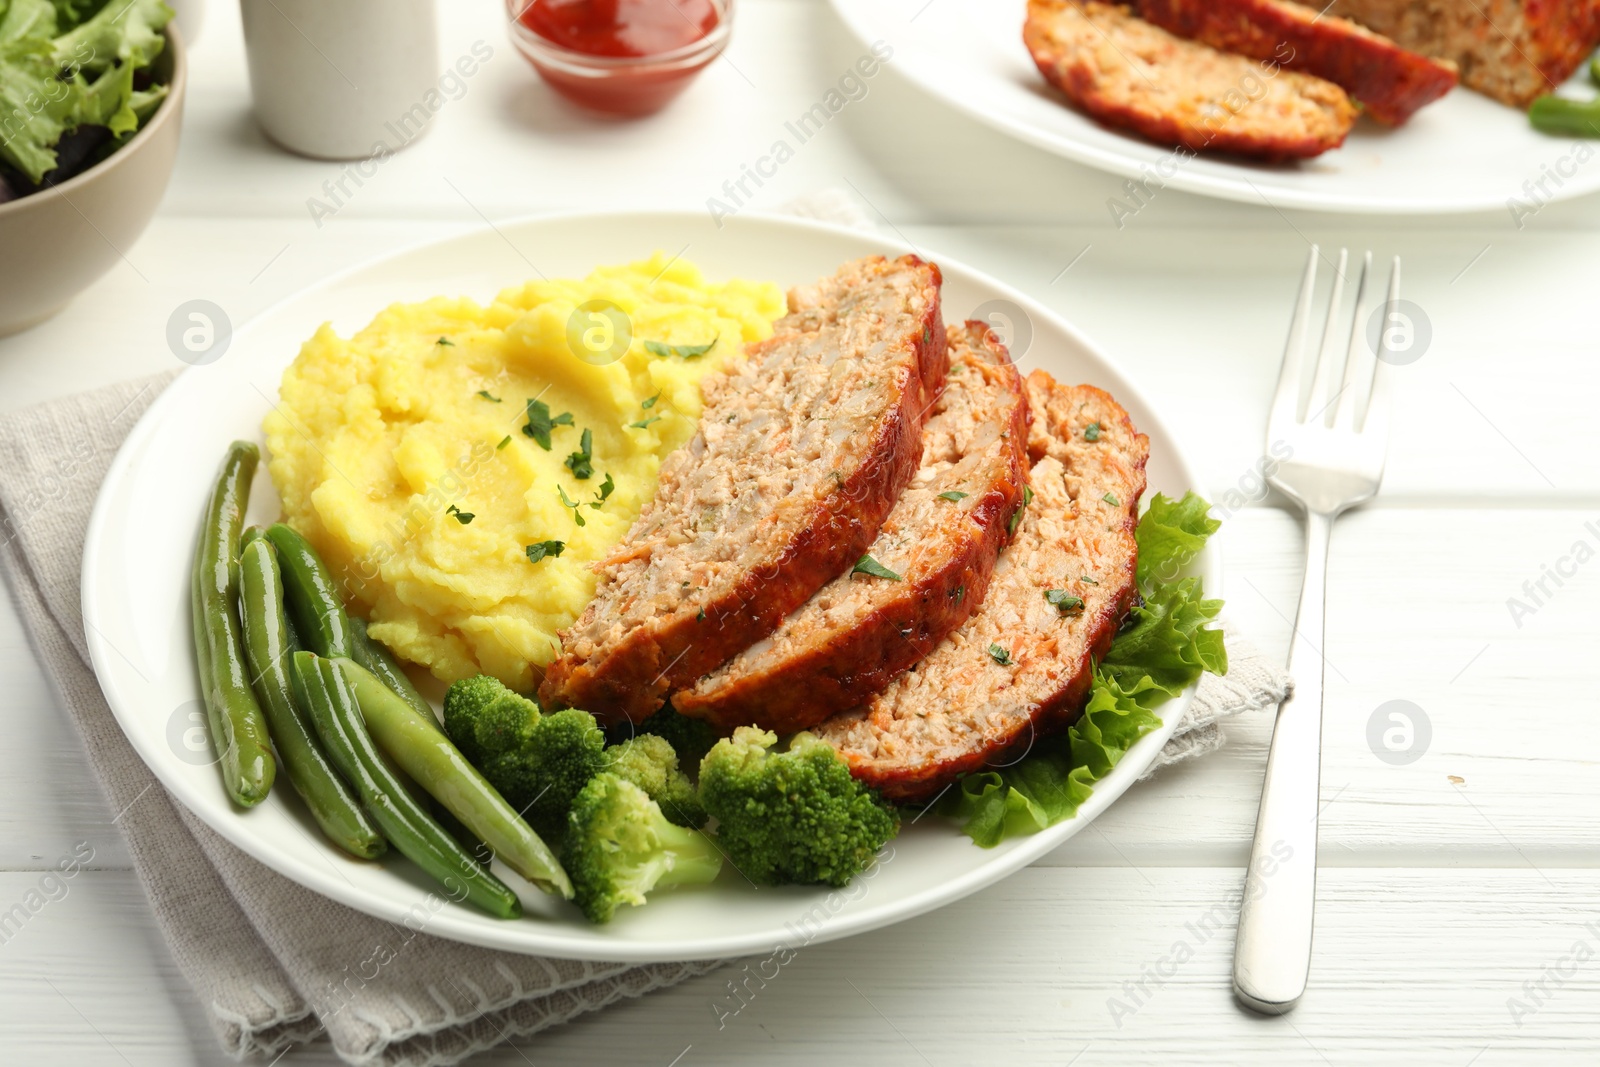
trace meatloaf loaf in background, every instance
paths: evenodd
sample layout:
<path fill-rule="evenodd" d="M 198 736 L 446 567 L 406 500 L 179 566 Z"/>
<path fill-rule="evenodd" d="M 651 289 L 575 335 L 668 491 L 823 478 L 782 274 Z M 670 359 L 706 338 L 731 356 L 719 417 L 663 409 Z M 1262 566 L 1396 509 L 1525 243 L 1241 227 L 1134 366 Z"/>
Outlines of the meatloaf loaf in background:
<path fill-rule="evenodd" d="M 1028 408 L 1022 381 L 1004 346 L 983 322 L 949 327 L 950 369 L 945 388 L 924 430 L 922 465 L 867 551 L 873 560 L 900 579 L 849 572 L 828 583 L 766 637 L 671 699 L 677 712 L 710 720 L 724 734 L 741 725 L 757 725 L 782 734 L 805 729 L 880 692 L 894 677 L 924 657 L 981 603 L 1012 520 L 1022 503 L 1027 468 Z"/>
<path fill-rule="evenodd" d="M 855 776 L 896 801 L 928 800 L 964 773 L 1018 758 L 1035 738 L 1063 730 L 1079 716 L 1092 684 L 1093 664 L 1104 655 L 1137 594 L 1135 533 L 1149 440 L 1134 429 L 1126 412 L 1105 392 L 1089 386 L 1064 387 L 1037 370 L 1027 380 L 1033 420 L 1030 438 L 1032 496 L 1012 544 L 1003 552 L 982 607 L 920 663 L 863 706 L 832 717 L 814 731 L 838 750 Z"/>
<path fill-rule="evenodd" d="M 562 651 L 547 670 L 538 695 L 550 707 L 583 707 L 605 722 L 646 717 L 658 708 L 669 689 L 689 683 L 772 631 L 781 620 L 860 557 L 919 467 L 926 415 L 944 380 L 948 350 L 940 308 L 940 274 L 936 266 L 908 255 L 893 261 L 874 256 L 847 264 L 828 279 L 790 294 L 790 314 L 776 323 L 774 337 L 748 348 L 741 362 L 702 380 L 705 402 L 697 436 L 663 462 L 656 495 L 612 554 L 595 565 L 600 577 L 596 594 L 580 618 L 562 636 Z"/>
<path fill-rule="evenodd" d="M 1377 120 L 1394 126 L 1406 122 L 1417 110 L 1447 94 L 1459 81 L 1454 63 L 1425 57 L 1346 19 L 1325 14 L 1286 0 L 1135 0 L 1135 10 L 1144 19 L 1172 33 L 1257 60 L 1271 60 L 1289 70 L 1302 71 L 1341 86 Z"/>
<path fill-rule="evenodd" d="M 1457 63 L 1463 84 L 1507 104 L 1522 108 L 1568 79 L 1600 43 L 1600 0 L 1335 0 L 1328 11 L 1362 24 L 1419 53 Z M 1308 5 L 1321 10 L 1322 1 Z"/>
<path fill-rule="evenodd" d="M 1154 141 L 1198 151 L 1227 151 L 1276 160 L 1313 157 L 1342 145 L 1359 112 L 1343 89 L 1322 79 L 1294 71 L 1263 69 L 1262 63 L 1174 35 L 1135 16 L 1128 7 L 1091 0 L 1030 0 L 1023 39 L 1042 75 L 1091 116 L 1108 125 L 1133 130 Z"/>

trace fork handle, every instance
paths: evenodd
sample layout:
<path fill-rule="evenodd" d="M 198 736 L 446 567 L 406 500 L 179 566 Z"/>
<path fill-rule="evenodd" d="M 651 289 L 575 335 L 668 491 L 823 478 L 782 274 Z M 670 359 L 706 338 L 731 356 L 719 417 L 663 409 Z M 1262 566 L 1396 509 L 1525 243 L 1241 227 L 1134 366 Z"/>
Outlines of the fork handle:
<path fill-rule="evenodd" d="M 1234 958 L 1234 991 L 1246 1006 L 1264 1013 L 1281 1014 L 1293 1008 L 1306 989 L 1312 945 L 1316 873 L 1323 694 L 1326 573 L 1333 514 L 1308 512 L 1305 572 L 1288 665 L 1295 689 L 1278 708 L 1243 895 Z"/>

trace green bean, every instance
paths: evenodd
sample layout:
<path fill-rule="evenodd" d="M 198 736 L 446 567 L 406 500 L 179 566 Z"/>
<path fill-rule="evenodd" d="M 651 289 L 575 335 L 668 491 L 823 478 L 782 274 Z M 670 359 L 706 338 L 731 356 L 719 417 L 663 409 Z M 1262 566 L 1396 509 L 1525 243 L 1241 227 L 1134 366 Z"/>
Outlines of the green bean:
<path fill-rule="evenodd" d="M 353 653 L 350 621 L 328 568 L 306 539 L 287 525 L 279 522 L 268 528 L 265 535 L 275 548 L 286 592 L 286 604 L 299 636 L 309 650 L 323 657 L 350 657 Z"/>
<path fill-rule="evenodd" d="M 481 866 L 487 868 L 491 865 L 493 858 L 493 851 L 456 818 L 450 811 L 437 801 L 430 798 L 429 811 L 432 816 L 446 831 Z"/>
<path fill-rule="evenodd" d="M 1535 100 L 1529 110 L 1529 118 L 1532 125 L 1542 132 L 1563 136 L 1590 138 L 1600 138 L 1600 101 L 1577 101 L 1553 95 L 1546 95 Z"/>
<path fill-rule="evenodd" d="M 212 739 L 225 787 L 233 802 L 249 808 L 267 797 L 275 775 L 276 763 L 263 713 L 253 691 L 240 640 L 240 626 L 237 615 L 238 569 L 237 561 L 243 517 L 252 478 L 259 460 L 259 451 L 253 443 L 237 441 L 229 447 L 205 512 L 196 553 L 191 593 L 197 665 Z"/>
<path fill-rule="evenodd" d="M 265 711 L 272 738 L 290 781 L 327 837 L 344 850 L 360 858 L 374 858 L 386 852 L 386 842 L 319 747 L 304 713 L 296 706 L 290 674 L 292 647 L 284 609 L 280 576 L 272 543 L 260 536 L 248 537 L 240 557 L 240 606 L 245 652 L 258 697 Z"/>
<path fill-rule="evenodd" d="M 378 677 L 398 696 L 424 717 L 436 729 L 441 729 L 431 706 L 403 671 L 382 646 L 373 641 L 369 635 L 366 622 L 355 616 L 349 619 L 354 652 L 353 659 L 370 673 Z"/>
<path fill-rule="evenodd" d="M 315 550 L 304 537 L 286 525 L 280 523 L 268 528 L 265 535 L 276 551 L 285 590 L 285 601 L 291 626 L 297 637 L 297 646 L 307 648 L 322 657 L 351 656 L 356 652 L 354 627 L 337 591 L 331 573 Z M 386 754 L 380 753 L 386 765 L 419 805 L 426 805 L 427 793 L 405 776 Z"/>
<path fill-rule="evenodd" d="M 491 848 L 499 859 L 543 890 L 571 899 L 571 883 L 551 850 L 507 801 L 491 786 L 433 722 L 431 714 L 424 716 L 395 695 L 381 680 L 350 659 L 333 661 L 353 685 L 363 720 L 377 746 L 393 758 L 404 771 Z"/>
<path fill-rule="evenodd" d="M 521 903 L 513 891 L 497 878 L 483 869 L 415 802 L 381 760 L 364 725 L 351 683 L 333 662 L 301 650 L 293 656 L 296 697 L 308 711 L 322 743 L 334 763 L 361 798 L 368 811 L 393 846 L 447 888 L 452 899 L 466 901 L 499 918 L 515 918 L 521 915 Z"/>
<path fill-rule="evenodd" d="M 1591 58 L 1588 68 L 1591 81 L 1598 86 L 1600 86 L 1600 55 Z"/>

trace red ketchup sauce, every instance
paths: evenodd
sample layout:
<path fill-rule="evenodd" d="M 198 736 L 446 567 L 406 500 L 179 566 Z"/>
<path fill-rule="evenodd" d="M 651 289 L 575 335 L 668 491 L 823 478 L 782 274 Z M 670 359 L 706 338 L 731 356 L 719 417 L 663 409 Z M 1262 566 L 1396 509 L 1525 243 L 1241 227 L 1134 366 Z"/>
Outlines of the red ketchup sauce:
<path fill-rule="evenodd" d="M 575 102 L 603 112 L 636 115 L 654 112 L 676 96 L 716 55 L 715 51 L 680 62 L 650 64 L 650 58 L 685 49 L 709 36 L 722 19 L 722 10 L 710 0 L 536 0 L 522 9 L 517 21 L 548 43 L 575 56 L 541 58 L 538 49 L 529 50 L 528 58 L 554 89 Z M 584 57 L 595 57 L 599 63 L 584 63 Z"/>

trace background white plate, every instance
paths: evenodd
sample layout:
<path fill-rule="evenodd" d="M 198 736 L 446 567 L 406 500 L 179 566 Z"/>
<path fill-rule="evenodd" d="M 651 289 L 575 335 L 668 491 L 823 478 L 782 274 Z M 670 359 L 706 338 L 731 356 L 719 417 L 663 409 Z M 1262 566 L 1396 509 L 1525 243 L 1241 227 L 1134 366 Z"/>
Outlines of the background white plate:
<path fill-rule="evenodd" d="M 1342 148 L 1298 164 L 1262 164 L 1217 156 L 1178 162 L 1170 149 L 1103 126 L 1063 103 L 1061 95 L 1044 82 L 1021 40 L 1027 0 L 833 0 L 834 10 L 864 46 L 882 40 L 895 49 L 888 65 L 926 92 L 1012 136 L 1078 162 L 1137 179 L 1178 166 L 1166 181 L 1171 188 L 1257 204 L 1341 212 L 1428 214 L 1506 209 L 1509 197 L 1529 198 L 1522 185 L 1551 171 L 1573 170 L 1559 185 L 1547 182 L 1545 199 L 1564 199 L 1600 189 L 1600 158 L 1575 161 L 1573 141 L 1533 131 L 1524 113 L 1462 88 L 1422 110 L 1401 129 L 1391 130 L 1363 117 Z"/>
<path fill-rule="evenodd" d="M 216 770 L 184 743 L 198 696 L 189 634 L 188 573 L 198 518 L 227 441 L 256 438 L 283 372 L 304 340 L 325 320 L 348 335 L 390 302 L 461 293 L 486 302 L 497 290 L 533 275 L 582 276 L 596 265 L 642 257 L 657 249 L 684 254 L 713 277 L 743 276 L 792 285 L 832 272 L 841 261 L 867 254 L 898 255 L 906 250 L 873 235 L 795 220 L 738 216 L 719 229 L 705 214 L 568 216 L 515 222 L 412 249 L 337 276 L 270 309 L 237 333 L 220 361 L 188 371 L 158 399 L 133 431 L 111 467 L 88 530 L 83 576 L 83 609 L 94 668 L 124 732 L 170 792 L 225 838 L 285 876 L 360 910 L 397 922 L 434 889 L 420 871 L 396 855 L 374 864 L 354 861 L 323 841 L 292 790 L 281 786 L 258 808 L 243 813 L 229 805 Z M 429 933 L 508 950 L 572 958 L 641 961 L 712 958 L 772 951 L 774 945 L 833 939 L 908 918 L 971 893 L 1024 866 L 1077 832 L 1119 796 L 1152 761 L 1187 705 L 1189 694 L 1163 708 L 1166 725 L 1131 750 L 1074 819 L 991 850 L 978 849 L 950 823 L 931 816 L 903 829 L 888 860 L 840 894 L 814 888 L 755 889 L 729 868 L 714 888 L 662 894 L 643 909 L 625 909 L 609 927 L 592 927 L 570 906 L 527 890 L 528 919 L 497 921 L 465 906 L 447 905 L 426 924 Z M 1150 489 L 1174 495 L 1204 483 L 1133 383 L 1076 331 L 1027 298 L 949 259 L 934 257 L 944 271 L 944 314 L 952 322 L 980 308 L 1026 349 L 1023 367 L 1043 366 L 1067 381 L 1090 381 L 1115 393 L 1151 440 Z M 266 522 L 277 515 L 277 500 L 263 471 L 256 479 L 249 519 Z M 1195 564 L 1212 590 L 1221 589 L 1220 558 L 1211 548 Z"/>

